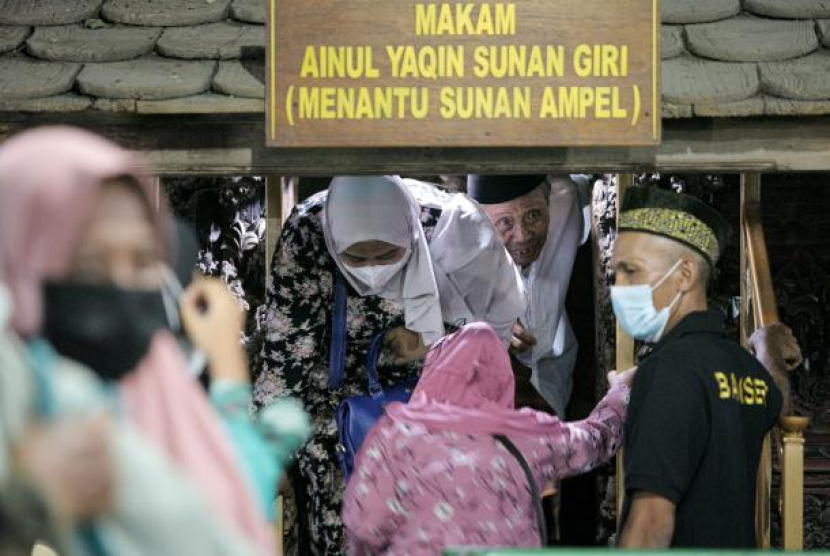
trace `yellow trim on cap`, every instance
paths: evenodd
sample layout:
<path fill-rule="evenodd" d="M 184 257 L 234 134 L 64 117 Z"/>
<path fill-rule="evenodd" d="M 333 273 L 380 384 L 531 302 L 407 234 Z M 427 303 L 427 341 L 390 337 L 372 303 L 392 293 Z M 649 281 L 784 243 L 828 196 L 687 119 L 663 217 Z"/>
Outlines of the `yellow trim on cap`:
<path fill-rule="evenodd" d="M 719 252 L 717 237 L 710 227 L 690 213 L 678 210 L 661 208 L 642 208 L 622 212 L 618 225 L 619 229 L 640 230 L 661 234 L 692 245 L 707 255 L 712 263 L 718 260 Z"/>

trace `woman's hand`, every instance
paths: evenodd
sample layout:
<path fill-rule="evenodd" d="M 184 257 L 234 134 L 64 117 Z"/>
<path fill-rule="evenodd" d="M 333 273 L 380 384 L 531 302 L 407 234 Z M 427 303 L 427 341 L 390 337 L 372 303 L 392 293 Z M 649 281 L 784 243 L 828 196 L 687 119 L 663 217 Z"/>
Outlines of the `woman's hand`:
<path fill-rule="evenodd" d="M 607 374 L 607 379 L 609 383 L 609 387 L 612 388 L 621 383 L 623 383 L 630 387 L 637 370 L 636 366 L 622 372 L 612 371 Z"/>
<path fill-rule="evenodd" d="M 189 286 L 182 296 L 180 309 L 184 326 L 189 338 L 195 346 L 206 354 L 209 365 L 211 379 L 246 383 L 250 381 L 246 359 L 240 340 L 245 316 L 221 279 L 205 278 L 196 281 Z"/>
<path fill-rule="evenodd" d="M 420 334 L 411 331 L 402 326 L 390 329 L 386 333 L 384 339 L 384 345 L 393 352 L 394 356 L 393 361 L 393 365 L 403 365 L 413 361 L 422 359 L 426 356 L 428 349 L 424 344 Z"/>
<path fill-rule="evenodd" d="M 115 476 L 110 450 L 110 430 L 108 421 L 103 417 L 81 419 L 68 419 L 44 425 L 33 426 L 28 432 L 16 451 L 17 464 L 42 492 L 51 507 L 61 516 L 77 521 L 83 521 L 107 512 L 112 505 Z"/>

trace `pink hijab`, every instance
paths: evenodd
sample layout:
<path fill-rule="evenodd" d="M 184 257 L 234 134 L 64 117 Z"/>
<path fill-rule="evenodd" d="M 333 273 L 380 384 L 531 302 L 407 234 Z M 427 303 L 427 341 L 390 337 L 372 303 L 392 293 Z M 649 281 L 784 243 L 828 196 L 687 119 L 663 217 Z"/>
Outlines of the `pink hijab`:
<path fill-rule="evenodd" d="M 44 281 L 64 276 L 102 183 L 108 178 L 126 175 L 134 177 L 149 205 L 154 206 L 155 189 L 152 178 L 137 172 L 139 162 L 132 153 L 92 133 L 69 127 L 43 127 L 21 133 L 0 145 L 0 281 L 8 285 L 14 304 L 10 325 L 20 336 L 30 338 L 39 334 L 42 317 L 42 286 Z M 148 353 L 134 372 L 121 381 L 120 388 L 129 418 L 178 464 L 179 468 L 205 493 L 214 510 L 265 552 L 273 554 L 273 536 L 244 480 L 227 435 L 199 385 L 187 376 L 185 361 L 172 335 L 160 332 L 154 337 Z M 159 240 L 162 244 L 164 220 L 152 213 Z"/>
<path fill-rule="evenodd" d="M 390 404 L 386 413 L 393 421 L 424 425 L 428 428 L 472 434 L 527 434 L 534 435 L 550 433 L 551 424 L 560 422 L 554 417 L 528 409 L 514 410 L 514 379 L 509 357 L 500 338 L 488 324 L 479 322 L 464 326 L 457 332 L 439 341 L 427 355 L 422 375 L 409 403 Z"/>

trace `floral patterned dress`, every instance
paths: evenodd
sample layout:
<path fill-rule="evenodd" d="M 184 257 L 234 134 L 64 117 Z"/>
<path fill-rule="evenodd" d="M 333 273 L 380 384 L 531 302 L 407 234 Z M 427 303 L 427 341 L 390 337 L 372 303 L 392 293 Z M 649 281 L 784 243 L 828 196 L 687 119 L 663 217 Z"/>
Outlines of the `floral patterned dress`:
<path fill-rule="evenodd" d="M 346 370 L 343 382 L 336 390 L 328 386 L 328 358 L 334 296 L 334 274 L 336 265 L 326 249 L 320 217 L 326 197 L 325 190 L 298 205 L 285 223 L 274 257 L 272 280 L 267 293 L 267 305 L 261 319 L 266 334 L 258 377 L 254 389 L 254 402 L 257 407 L 265 406 L 280 398 L 290 396 L 299 399 L 311 417 L 315 431 L 313 437 L 297 455 L 297 467 L 291 478 L 297 495 L 297 508 L 286 507 L 286 554 L 329 556 L 345 554 L 347 546 L 340 513 L 345 486 L 336 458 L 337 430 L 334 412 L 344 398 L 365 393 L 367 381 L 365 363 L 369 343 L 374 336 L 387 328 L 404 324 L 402 305 L 374 296 L 362 297 L 350 289 L 348 297 L 348 338 L 346 352 Z M 381 382 L 387 385 L 417 375 L 420 366 L 391 367 L 382 355 L 379 366 Z M 428 243 L 441 214 L 441 208 L 422 207 L 421 221 Z"/>

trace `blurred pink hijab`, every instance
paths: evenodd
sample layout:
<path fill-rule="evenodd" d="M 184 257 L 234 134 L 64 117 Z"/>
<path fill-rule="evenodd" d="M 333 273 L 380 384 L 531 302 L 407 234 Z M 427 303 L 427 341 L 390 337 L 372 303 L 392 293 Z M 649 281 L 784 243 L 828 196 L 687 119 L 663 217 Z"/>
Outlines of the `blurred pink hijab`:
<path fill-rule="evenodd" d="M 428 353 L 422 375 L 409 403 L 390 404 L 386 413 L 393 421 L 424 425 L 430 429 L 445 430 L 469 434 L 548 434 L 552 423 L 559 422 L 554 417 L 528 409 L 514 410 L 515 383 L 509 356 L 500 338 L 488 324 L 479 322 L 464 326 L 457 332 L 439 341 Z"/>
<path fill-rule="evenodd" d="M 64 277 L 102 184 L 108 178 L 129 175 L 137 180 L 142 194 L 150 207 L 154 206 L 155 191 L 152 178 L 138 172 L 138 161 L 132 153 L 92 133 L 69 127 L 43 127 L 21 133 L 0 145 L 0 281 L 6 284 L 11 294 L 14 308 L 10 321 L 12 328 L 23 338 L 36 337 L 40 330 L 43 311 L 42 285 L 45 281 Z M 273 536 L 245 482 L 231 445 L 218 417 L 198 384 L 186 374 L 184 357 L 171 333 L 159 332 L 153 339 L 149 351 L 136 370 L 120 382 L 120 389 L 129 418 L 178 464 L 179 468 L 205 493 L 216 513 L 222 516 L 265 552 L 273 554 Z M 159 242 L 164 245 L 163 220 L 151 209 Z"/>

